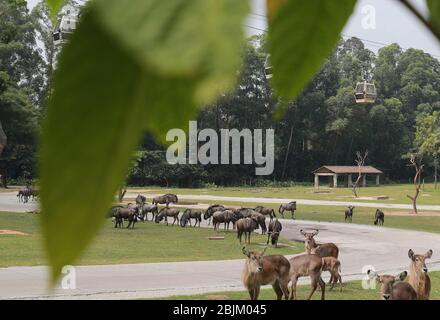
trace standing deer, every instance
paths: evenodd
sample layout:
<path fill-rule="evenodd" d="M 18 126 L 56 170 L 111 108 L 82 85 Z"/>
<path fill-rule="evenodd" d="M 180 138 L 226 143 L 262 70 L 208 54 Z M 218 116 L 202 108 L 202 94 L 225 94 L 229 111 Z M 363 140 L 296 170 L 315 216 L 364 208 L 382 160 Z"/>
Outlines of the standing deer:
<path fill-rule="evenodd" d="M 355 207 L 350 205 L 349 207 L 348 205 L 348 209 L 345 212 L 345 222 L 350 221 L 348 222 L 352 222 L 353 215 L 353 211 Z"/>
<path fill-rule="evenodd" d="M 316 254 L 320 256 L 321 257 L 327 257 L 332 256 L 330 257 L 338 258 L 339 252 L 339 250 L 337 246 L 333 243 L 331 243 L 317 244 L 314 238 L 319 232 L 319 230 L 315 230 L 315 231 L 311 233 L 308 233 L 304 232 L 301 228 L 300 232 L 305 238 L 305 252 L 311 254 Z"/>
<path fill-rule="evenodd" d="M 282 216 L 284 219 L 284 211 L 290 211 L 292 219 L 296 219 L 294 217 L 294 213 L 297 208 L 296 205 L 296 201 L 292 201 L 286 204 L 281 204 L 279 208 L 279 212 Z"/>
<path fill-rule="evenodd" d="M 411 261 L 409 269 L 409 274 L 405 281 L 411 285 L 416 291 L 418 300 L 429 300 L 430 293 L 431 287 L 431 282 L 430 278 L 428 274 L 428 269 L 425 262 L 426 259 L 431 259 L 433 252 L 432 250 L 427 251 L 424 255 L 415 254 L 411 248 L 408 252 L 408 256 Z"/>
<path fill-rule="evenodd" d="M 381 285 L 380 292 L 380 300 L 417 300 L 417 294 L 412 286 L 406 282 L 403 282 L 407 276 L 407 272 L 405 271 L 396 276 L 390 275 L 380 275 L 373 271 L 368 270 L 368 274 L 370 278 L 376 277 L 376 281 Z"/>
<path fill-rule="evenodd" d="M 319 285 L 321 289 L 321 300 L 325 300 L 325 282 L 322 280 L 321 275 L 324 265 L 323 259 L 317 255 L 313 254 L 305 254 L 297 256 L 290 259 L 290 271 L 291 287 L 291 291 L 290 300 L 296 300 L 296 289 L 298 278 L 306 276 L 310 276 L 312 289 L 308 297 L 309 301 Z"/>
<path fill-rule="evenodd" d="M 253 251 L 247 251 L 244 246 L 242 249 L 244 255 L 247 257 L 242 274 L 242 278 L 244 286 L 248 290 L 251 300 L 257 300 L 259 295 L 261 285 L 267 285 L 271 284 L 277 296 L 277 300 L 281 300 L 282 296 L 287 300 L 289 295 L 288 284 L 290 279 L 289 275 L 290 271 L 290 263 L 284 256 L 278 255 L 264 256 L 267 247 L 260 253 Z"/>

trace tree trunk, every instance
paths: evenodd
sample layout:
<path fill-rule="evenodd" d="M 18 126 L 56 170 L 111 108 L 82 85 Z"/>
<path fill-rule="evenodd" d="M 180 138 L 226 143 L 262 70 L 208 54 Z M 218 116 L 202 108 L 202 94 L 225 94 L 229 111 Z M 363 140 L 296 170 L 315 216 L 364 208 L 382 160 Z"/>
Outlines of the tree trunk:
<path fill-rule="evenodd" d="M 437 189 L 438 179 L 437 181 L 438 173 L 438 161 L 436 160 L 434 164 L 435 173 L 434 176 L 435 185 L 435 189 Z"/>
<path fill-rule="evenodd" d="M 118 194 L 118 198 L 119 202 L 122 202 L 127 190 L 126 189 L 125 187 L 121 187 L 119 190 Z"/>
<path fill-rule="evenodd" d="M 287 165 L 288 156 L 290 152 L 291 145 L 293 137 L 294 128 L 292 124 L 290 135 L 287 148 L 285 157 L 283 167 L 281 178 L 281 180 L 284 180 L 285 173 Z"/>
<path fill-rule="evenodd" d="M 6 146 L 7 142 L 7 137 L 4 131 L 3 132 L 1 121 L 0 124 L 0 157 L 3 151 Z"/>

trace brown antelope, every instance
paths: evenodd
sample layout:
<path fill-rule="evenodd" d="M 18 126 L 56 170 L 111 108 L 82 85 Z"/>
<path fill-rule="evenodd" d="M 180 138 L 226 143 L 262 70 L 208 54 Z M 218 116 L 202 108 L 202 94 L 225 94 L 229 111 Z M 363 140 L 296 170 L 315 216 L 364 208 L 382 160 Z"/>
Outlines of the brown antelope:
<path fill-rule="evenodd" d="M 257 207 L 253 209 L 253 210 L 262 214 L 270 217 L 270 221 L 272 221 L 275 216 L 276 219 L 276 215 L 274 209 L 266 207 L 261 206 L 257 206 Z"/>
<path fill-rule="evenodd" d="M 333 243 L 331 243 L 317 244 L 314 238 L 319 232 L 319 230 L 315 230 L 314 232 L 308 233 L 304 232 L 301 228 L 300 232 L 305 238 L 305 252 L 309 254 L 316 254 L 320 256 L 321 257 L 327 257 L 332 256 L 330 257 L 338 258 L 339 252 L 339 250 L 337 246 Z"/>
<path fill-rule="evenodd" d="M 292 219 L 296 219 L 294 217 L 295 210 L 297 209 L 296 205 L 296 201 L 292 201 L 286 204 L 281 204 L 279 208 L 279 212 L 282 216 L 284 219 L 284 211 L 290 211 Z"/>
<path fill-rule="evenodd" d="M 214 230 L 218 231 L 219 225 L 224 222 L 224 230 L 230 231 L 229 230 L 230 222 L 235 223 L 235 215 L 233 211 L 229 210 L 225 210 L 223 211 L 218 211 L 213 213 L 212 217 L 212 221 L 214 228 Z"/>
<path fill-rule="evenodd" d="M 350 205 L 349 207 L 348 205 L 348 209 L 345 212 L 345 222 L 350 221 L 348 222 L 352 222 L 354 208 L 355 208 L 354 206 Z"/>
<path fill-rule="evenodd" d="M 173 217 L 173 224 L 171 225 L 174 225 L 176 221 L 179 223 L 179 215 L 180 211 L 178 209 L 174 208 L 169 208 L 165 207 L 164 209 L 163 207 L 155 217 L 155 223 L 160 223 L 164 218 L 167 226 L 168 226 L 168 217 Z"/>
<path fill-rule="evenodd" d="M 251 300 L 257 300 L 258 298 L 261 286 L 271 284 L 277 296 L 277 300 L 281 300 L 282 296 L 287 300 L 289 295 L 288 288 L 290 267 L 290 263 L 284 256 L 278 255 L 264 256 L 267 246 L 261 253 L 254 251 L 247 251 L 245 247 L 242 248 L 243 254 L 247 257 L 242 274 L 242 278 L 244 286 L 248 290 Z"/>
<path fill-rule="evenodd" d="M 330 290 L 332 290 L 339 280 L 340 286 L 340 291 L 342 292 L 343 285 L 341 275 L 340 276 L 341 268 L 341 264 L 339 260 L 333 257 L 322 257 L 324 265 L 322 271 L 329 271 L 331 275 L 330 282 L 331 286 Z"/>
<path fill-rule="evenodd" d="M 408 277 L 404 281 L 408 283 L 416 290 L 418 300 L 428 300 L 430 295 L 431 286 L 431 282 L 430 278 L 428 274 L 428 269 L 425 262 L 426 259 L 430 259 L 434 251 L 430 250 L 423 255 L 415 254 L 411 248 L 408 253 L 408 256 L 411 260 Z"/>
<path fill-rule="evenodd" d="M 243 218 L 238 220 L 236 224 L 237 233 L 237 237 L 239 240 L 241 245 L 242 241 L 242 236 L 244 233 L 245 237 L 245 243 L 251 244 L 250 243 L 250 237 L 252 232 L 258 228 L 258 224 L 251 218 Z"/>
<path fill-rule="evenodd" d="M 165 194 L 165 195 L 153 197 L 152 204 L 166 204 L 167 209 L 169 207 L 169 203 L 176 203 L 178 202 L 178 198 L 177 195 L 173 194 Z"/>
<path fill-rule="evenodd" d="M 396 276 L 390 275 L 380 275 L 373 271 L 368 270 L 368 274 L 371 278 L 376 277 L 376 281 L 381 285 L 380 290 L 380 300 L 417 300 L 417 294 L 414 289 L 409 283 L 403 282 L 407 276 L 407 272 L 405 271 Z"/>
<path fill-rule="evenodd" d="M 325 282 L 322 280 L 321 275 L 323 269 L 324 263 L 322 258 L 317 255 L 313 254 L 304 254 L 302 255 L 296 256 L 290 259 L 290 279 L 292 283 L 291 286 L 291 291 L 290 300 L 296 300 L 296 289 L 298 278 L 306 276 L 310 276 L 311 280 L 311 285 L 312 289 L 308 297 L 309 301 L 319 285 L 321 289 L 321 300 L 325 300 Z"/>

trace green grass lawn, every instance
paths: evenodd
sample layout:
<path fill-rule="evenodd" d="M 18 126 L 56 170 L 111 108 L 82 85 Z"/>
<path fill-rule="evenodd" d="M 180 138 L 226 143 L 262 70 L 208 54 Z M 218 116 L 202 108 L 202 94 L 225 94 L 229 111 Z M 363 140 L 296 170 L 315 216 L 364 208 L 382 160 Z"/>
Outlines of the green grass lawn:
<path fill-rule="evenodd" d="M 326 300 L 375 300 L 379 298 L 379 285 L 377 285 L 375 289 L 366 290 L 362 288 L 361 280 L 349 282 L 344 284 L 343 293 L 339 292 L 339 287 L 334 287 L 336 288 L 330 292 L 328 285 L 326 288 Z M 248 293 L 244 291 L 232 291 L 228 292 L 222 292 L 184 296 L 174 296 L 163 298 L 163 300 L 245 300 L 249 299 Z M 440 272 L 431 272 L 430 276 L 432 283 L 431 294 L 430 299 L 435 300 L 440 299 Z M 305 300 L 310 292 L 310 285 L 302 285 L 297 287 L 298 300 Z M 270 289 L 261 289 L 259 300 L 273 300 L 277 298 L 271 287 Z M 319 301 L 321 293 L 317 290 L 311 299 Z"/>
<path fill-rule="evenodd" d="M 227 187 L 191 189 L 187 188 L 165 188 L 153 187 L 131 188 L 128 191 L 150 193 L 166 193 L 171 192 L 179 194 L 198 194 L 218 196 L 257 197 L 300 199 L 346 201 L 379 202 L 392 203 L 411 204 L 406 195 L 414 195 L 414 186 L 411 184 L 396 184 L 394 185 L 373 186 L 364 188 L 360 188 L 358 193 L 360 197 L 387 196 L 391 198 L 387 200 L 381 200 L 355 199 L 350 188 L 327 188 L 323 187 L 318 190 L 325 191 L 329 193 L 316 193 L 312 185 L 308 186 L 298 186 L 285 188 L 279 187 L 275 188 L 269 187 Z M 419 197 L 418 204 L 431 205 L 440 205 L 440 188 L 434 190 L 434 184 L 426 184 Z"/>
<path fill-rule="evenodd" d="M 212 229 L 202 228 L 182 228 L 178 226 L 173 226 L 158 225 L 150 222 L 142 223 L 137 223 L 134 230 L 120 229 L 114 229 L 111 221 L 107 220 L 96 239 L 77 264 L 105 264 L 182 261 L 238 259 L 243 257 L 239 243 L 235 232 L 216 232 Z M 38 222 L 38 215 L 15 213 L 0 213 L 0 230 L 14 230 L 26 233 L 29 235 L 0 235 L 0 267 L 31 265 L 42 265 L 46 263 Z M 303 251 L 303 245 L 282 239 L 279 241 L 291 245 L 291 247 L 270 248 L 266 251 L 270 254 L 293 254 Z M 256 234 L 251 237 L 251 247 L 256 248 L 265 243 L 267 238 Z M 225 236 L 225 240 L 207 240 L 211 236 Z"/>

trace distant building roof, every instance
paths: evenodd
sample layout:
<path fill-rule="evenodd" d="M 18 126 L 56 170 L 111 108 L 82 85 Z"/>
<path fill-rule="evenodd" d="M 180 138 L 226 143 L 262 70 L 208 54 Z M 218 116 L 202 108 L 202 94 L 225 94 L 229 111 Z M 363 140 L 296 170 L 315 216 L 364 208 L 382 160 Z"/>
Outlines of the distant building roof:
<path fill-rule="evenodd" d="M 336 166 L 326 165 L 319 168 L 312 173 L 326 173 L 345 174 L 358 174 L 359 172 L 359 167 L 357 166 Z M 361 169 L 361 173 L 366 174 L 382 174 L 383 172 L 372 166 L 363 166 Z"/>

